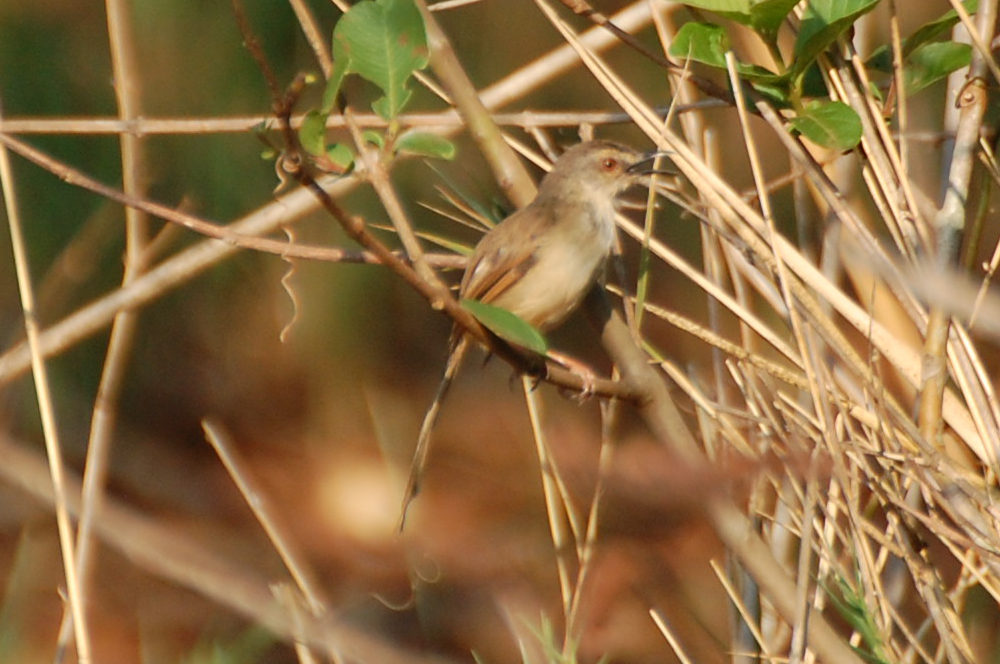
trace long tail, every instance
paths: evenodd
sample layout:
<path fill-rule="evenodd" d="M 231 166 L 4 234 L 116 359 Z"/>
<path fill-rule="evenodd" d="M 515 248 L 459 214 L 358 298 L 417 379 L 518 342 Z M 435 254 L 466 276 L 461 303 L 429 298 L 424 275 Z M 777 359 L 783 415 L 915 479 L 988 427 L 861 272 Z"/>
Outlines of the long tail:
<path fill-rule="evenodd" d="M 463 334 L 459 338 L 449 356 L 444 373 L 433 401 L 425 414 L 418 438 L 402 503 L 398 527 L 399 531 L 403 530 L 409 506 L 420 490 L 420 485 L 429 450 L 430 436 L 437 420 L 441 405 L 460 367 L 469 346 L 469 337 Z"/>

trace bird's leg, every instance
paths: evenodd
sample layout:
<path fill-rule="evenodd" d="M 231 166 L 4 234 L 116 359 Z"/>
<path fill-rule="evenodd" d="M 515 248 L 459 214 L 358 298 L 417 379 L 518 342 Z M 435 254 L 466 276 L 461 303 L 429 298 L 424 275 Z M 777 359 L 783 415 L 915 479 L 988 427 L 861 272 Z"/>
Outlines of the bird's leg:
<path fill-rule="evenodd" d="M 517 376 L 521 375 L 526 376 L 530 379 L 532 392 L 536 389 L 547 376 L 547 367 L 545 363 L 545 356 L 531 354 L 527 368 L 520 374 L 516 374 L 512 377 L 512 381 Z"/>

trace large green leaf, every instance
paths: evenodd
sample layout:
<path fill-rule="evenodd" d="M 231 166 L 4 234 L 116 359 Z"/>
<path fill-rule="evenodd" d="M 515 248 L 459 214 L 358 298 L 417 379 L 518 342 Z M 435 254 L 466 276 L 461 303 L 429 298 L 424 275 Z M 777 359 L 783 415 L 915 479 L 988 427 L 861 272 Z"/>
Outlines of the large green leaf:
<path fill-rule="evenodd" d="M 902 42 L 902 54 L 904 59 L 910 58 L 918 49 L 954 26 L 959 20 L 957 13 L 953 8 L 937 19 L 927 23 L 919 28 Z M 868 68 L 888 73 L 892 71 L 892 54 L 889 45 L 884 44 L 871 53 L 865 63 Z M 966 0 L 961 4 L 971 14 L 978 10 L 978 0 Z M 952 58 L 957 54 L 957 50 L 943 56 L 947 58 Z M 916 66 L 925 66 L 929 63 L 923 62 Z"/>
<path fill-rule="evenodd" d="M 512 344 L 542 355 L 546 354 L 548 350 L 548 343 L 542 334 L 534 327 L 508 310 L 471 299 L 463 299 L 460 304 L 481 322 L 488 329 L 502 339 Z"/>
<path fill-rule="evenodd" d="M 794 49 L 795 58 L 789 70 L 800 74 L 828 47 L 841 35 L 847 31 L 859 17 L 872 10 L 881 0 L 809 0 L 802 17 L 799 32 Z"/>
<path fill-rule="evenodd" d="M 728 37 L 722 26 L 710 23 L 691 22 L 683 25 L 678 31 L 669 49 L 670 55 L 679 58 L 692 60 L 722 69 L 726 69 L 725 54 L 730 48 Z M 784 78 L 760 66 L 736 62 L 737 75 L 752 82 L 776 83 Z"/>
<path fill-rule="evenodd" d="M 412 0 L 363 0 L 355 5 L 338 21 L 333 34 L 334 71 L 328 82 L 323 101 L 324 110 L 330 111 L 345 75 L 355 73 L 378 86 L 385 95 L 373 103 L 373 109 L 385 119 L 391 119 L 397 116 L 410 98 L 411 92 L 406 85 L 413 72 L 426 66 L 428 61 L 426 36 L 421 15 Z"/>
<path fill-rule="evenodd" d="M 684 4 L 721 14 L 749 14 L 751 5 L 751 0 L 687 0 Z"/>
<path fill-rule="evenodd" d="M 903 42 L 903 56 L 907 56 L 921 45 L 934 39 L 953 27 L 959 20 L 957 12 L 953 8 L 935 20 L 927 23 L 918 29 Z M 966 0 L 961 3 L 968 13 L 973 14 L 978 10 L 978 0 Z"/>
<path fill-rule="evenodd" d="M 688 0 L 685 4 L 710 11 L 752 28 L 760 33 L 769 40 L 773 40 L 781 24 L 800 0 Z"/>
<path fill-rule="evenodd" d="M 690 22 L 680 27 L 670 47 L 669 54 L 677 58 L 689 59 L 721 69 L 726 69 L 725 54 L 730 47 L 728 37 L 724 29 L 718 25 L 710 23 Z M 788 77 L 776 74 L 761 66 L 737 62 L 735 68 L 739 77 L 749 82 L 760 92 L 777 103 L 784 104 L 787 100 L 787 87 Z"/>
<path fill-rule="evenodd" d="M 970 64 L 972 55 L 972 49 L 970 45 L 953 42 L 933 42 L 921 46 L 911 53 L 904 63 L 904 80 L 907 93 L 912 94 L 944 78 L 953 72 Z"/>
<path fill-rule="evenodd" d="M 862 131 L 860 119 L 853 109 L 839 101 L 814 101 L 807 104 L 790 122 L 793 128 L 818 145 L 837 150 L 847 150 L 856 146 L 860 140 Z"/>
<path fill-rule="evenodd" d="M 774 39 L 780 26 L 800 0 L 762 0 L 752 5 L 750 13 L 750 26 L 770 39 Z"/>

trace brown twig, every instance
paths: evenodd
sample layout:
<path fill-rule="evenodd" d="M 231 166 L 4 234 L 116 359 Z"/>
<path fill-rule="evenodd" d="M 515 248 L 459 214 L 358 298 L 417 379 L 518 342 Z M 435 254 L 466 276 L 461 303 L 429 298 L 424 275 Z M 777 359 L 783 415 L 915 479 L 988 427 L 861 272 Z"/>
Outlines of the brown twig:
<path fill-rule="evenodd" d="M 42 481 L 45 486 L 51 486 L 69 606 L 72 613 L 77 655 L 82 664 L 91 664 L 91 641 L 77 571 L 73 528 L 69 518 L 65 467 L 47 369 L 40 348 L 40 326 L 36 315 L 34 290 L 21 217 L 14 186 L 12 169 L 8 151 L 0 146 L 0 192 L 3 196 L 8 224 L 26 336 L 36 402 L 40 417 L 48 464 L 48 479 Z"/>
<path fill-rule="evenodd" d="M 502 136 L 485 105 L 481 100 L 455 54 L 450 42 L 433 15 L 428 9 L 424 0 L 415 0 L 424 20 L 430 54 L 430 64 L 446 89 L 472 137 L 490 165 L 496 180 L 507 197 L 519 208 L 528 205 L 534 197 L 535 187 L 530 177 Z"/>
<path fill-rule="evenodd" d="M 124 309 L 115 316 L 92 414 L 84 476 L 83 500 L 76 544 L 76 567 L 79 575 L 82 600 L 86 604 L 90 583 L 93 523 L 102 503 L 117 416 L 117 409 L 138 324 L 138 312 Z M 128 123 L 141 115 L 141 89 L 131 21 L 127 3 L 117 0 L 108 0 L 106 4 L 110 52 L 119 118 Z M 144 272 L 147 266 L 146 250 L 149 240 L 148 218 L 139 208 L 126 207 L 126 246 L 123 285 L 132 282 Z M 122 134 L 120 140 L 123 191 L 130 196 L 141 197 L 145 189 L 146 171 L 142 137 L 132 134 Z M 72 632 L 73 614 L 68 607 L 64 612 L 57 650 L 63 652 Z"/>
<path fill-rule="evenodd" d="M 734 104 L 733 95 L 727 90 L 709 79 L 690 73 L 686 68 L 671 61 L 667 58 L 649 49 L 632 35 L 618 27 L 608 16 L 598 11 L 586 0 L 559 0 L 566 6 L 575 13 L 606 29 L 625 44 L 658 65 L 668 69 L 677 74 L 682 74 L 685 79 L 697 87 L 701 92 L 730 106 Z"/>
<path fill-rule="evenodd" d="M 206 237 L 222 241 L 235 247 L 291 258 L 299 258 L 326 262 L 380 264 L 380 259 L 371 252 L 304 244 L 246 234 L 186 212 L 150 200 L 125 193 L 113 187 L 103 184 L 72 167 L 15 138 L 0 133 L 0 141 L 11 150 L 70 184 L 77 186 L 117 202 L 130 209 L 135 209 L 176 225 L 186 228 Z M 459 269 L 465 266 L 465 258 L 454 254 L 427 254 L 427 261 L 436 267 Z"/>
<path fill-rule="evenodd" d="M 986 81 L 992 59 L 990 53 L 977 48 L 973 54 L 966 83 L 959 92 L 956 102 L 960 110 L 955 140 L 946 178 L 947 183 L 941 208 L 933 221 L 937 236 L 936 259 L 938 266 L 949 267 L 957 262 L 966 221 L 965 217 L 970 185 L 980 133 L 988 105 L 988 97 Z M 924 342 L 921 393 L 918 419 L 922 434 L 930 440 L 939 441 L 943 429 L 942 404 L 948 377 L 945 358 L 947 350 L 951 317 L 940 307 L 933 307 L 930 313 Z M 977 37 L 977 44 L 991 44 L 996 30 L 997 4 L 996 0 L 982 2 L 977 12 L 976 29 L 969 32 Z"/>

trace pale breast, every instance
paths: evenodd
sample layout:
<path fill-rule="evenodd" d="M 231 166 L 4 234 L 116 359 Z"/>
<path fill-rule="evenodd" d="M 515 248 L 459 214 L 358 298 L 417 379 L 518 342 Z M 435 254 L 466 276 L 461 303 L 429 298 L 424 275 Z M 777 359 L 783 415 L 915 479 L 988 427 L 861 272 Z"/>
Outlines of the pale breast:
<path fill-rule="evenodd" d="M 589 229 L 584 238 L 557 238 L 558 241 L 546 243 L 537 249 L 534 264 L 516 285 L 499 297 L 495 304 L 511 311 L 539 328 L 545 329 L 557 325 L 574 309 L 588 290 L 611 247 L 613 230 Z M 577 233 L 587 226 L 582 225 L 576 227 Z"/>

